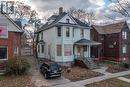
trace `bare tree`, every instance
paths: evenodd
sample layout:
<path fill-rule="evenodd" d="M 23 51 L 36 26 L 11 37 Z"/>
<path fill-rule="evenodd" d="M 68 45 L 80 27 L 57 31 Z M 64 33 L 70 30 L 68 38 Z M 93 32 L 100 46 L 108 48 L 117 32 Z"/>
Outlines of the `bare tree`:
<path fill-rule="evenodd" d="M 91 11 L 93 10 L 89 11 L 82 9 L 77 9 L 73 7 L 71 8 L 67 11 L 69 13 L 76 18 L 82 21 L 88 20 L 86 21 L 90 24 L 92 24 L 93 22 L 91 21 L 95 19 L 95 15 L 93 11 Z"/>
<path fill-rule="evenodd" d="M 126 17 L 130 17 L 130 4 L 129 0 L 115 0 L 117 1 L 113 0 L 108 0 L 112 3 L 116 3 L 115 4 L 112 8 L 109 9 L 112 10 L 114 12 L 120 13 L 122 16 Z"/>

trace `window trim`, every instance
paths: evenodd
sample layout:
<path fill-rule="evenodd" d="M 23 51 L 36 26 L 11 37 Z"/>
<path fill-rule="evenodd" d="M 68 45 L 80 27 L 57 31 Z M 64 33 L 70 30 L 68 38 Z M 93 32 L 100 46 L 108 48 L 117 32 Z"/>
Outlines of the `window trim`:
<path fill-rule="evenodd" d="M 81 38 L 84 38 L 84 29 L 82 29 L 81 28 L 80 33 Z"/>
<path fill-rule="evenodd" d="M 45 45 L 42 44 L 41 46 L 41 50 L 40 48 L 42 55 L 45 51 Z M 42 49 L 42 47 L 43 47 L 43 48 Z"/>
<path fill-rule="evenodd" d="M 127 37 L 127 33 L 128 32 L 124 31 L 122 33 L 122 39 L 125 39 L 126 41 Z"/>
<path fill-rule="evenodd" d="M 56 56 L 61 57 L 62 55 L 62 45 L 61 44 L 57 44 L 56 47 Z M 61 55 L 58 55 L 58 51 L 57 53 L 58 49 L 58 46 L 61 46 Z"/>
<path fill-rule="evenodd" d="M 125 54 L 127 53 L 127 46 L 128 45 L 124 44 L 122 46 L 122 53 Z M 125 51 L 124 49 L 125 47 Z"/>
<path fill-rule="evenodd" d="M 70 19 L 68 17 L 66 20 L 66 23 L 70 23 Z"/>
<path fill-rule="evenodd" d="M 58 26 L 57 29 L 57 37 L 61 37 L 62 33 L 61 26 Z M 60 33 L 59 31 L 60 28 Z"/>
<path fill-rule="evenodd" d="M 0 36 L 0 38 L 8 38 L 8 26 L 4 24 L 2 25 L 1 23 L 0 26 L 5 26 L 7 30 L 7 36 Z"/>
<path fill-rule="evenodd" d="M 0 46 L 0 48 L 7 48 L 7 58 L 5 59 L 0 59 L 0 61 L 3 60 L 8 60 L 8 46 Z"/>

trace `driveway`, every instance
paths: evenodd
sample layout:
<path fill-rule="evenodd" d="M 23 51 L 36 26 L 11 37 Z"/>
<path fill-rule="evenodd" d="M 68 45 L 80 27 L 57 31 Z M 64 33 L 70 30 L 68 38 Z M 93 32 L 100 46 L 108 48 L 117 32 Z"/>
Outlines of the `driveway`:
<path fill-rule="evenodd" d="M 31 67 L 30 72 L 32 76 L 32 82 L 38 87 L 49 87 L 58 85 L 65 84 L 71 82 L 69 80 L 64 78 L 64 77 L 59 78 L 55 78 L 49 79 L 46 80 L 43 75 L 39 72 L 39 69 L 37 59 L 32 56 L 28 56 L 27 58 L 30 62 L 32 66 Z"/>

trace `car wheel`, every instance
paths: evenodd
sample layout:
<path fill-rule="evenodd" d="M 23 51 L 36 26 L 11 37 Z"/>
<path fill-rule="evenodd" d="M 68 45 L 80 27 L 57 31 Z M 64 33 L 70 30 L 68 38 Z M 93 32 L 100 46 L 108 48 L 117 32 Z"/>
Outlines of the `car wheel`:
<path fill-rule="evenodd" d="M 49 78 L 48 77 L 46 73 L 44 75 L 45 79 Z"/>

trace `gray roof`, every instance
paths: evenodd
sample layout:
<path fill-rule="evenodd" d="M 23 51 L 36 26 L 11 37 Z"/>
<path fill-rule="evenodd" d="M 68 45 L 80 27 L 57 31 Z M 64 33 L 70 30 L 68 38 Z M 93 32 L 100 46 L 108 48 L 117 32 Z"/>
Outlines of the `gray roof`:
<path fill-rule="evenodd" d="M 37 32 L 39 32 L 43 30 L 45 30 L 53 26 L 59 25 L 57 24 L 59 20 L 63 18 L 66 14 L 69 14 L 65 12 L 64 12 L 60 15 L 53 15 L 47 20 L 53 19 L 54 21 L 52 23 L 48 24 L 49 23 L 44 24 L 41 28 L 39 28 Z M 84 23 L 82 22 L 78 19 L 72 16 L 71 16 L 77 24 L 65 23 L 59 23 L 60 25 L 63 24 L 67 24 L 65 25 L 69 24 L 68 25 L 78 26 L 85 27 L 89 27 L 89 24 Z"/>
<path fill-rule="evenodd" d="M 75 41 L 75 45 L 100 45 L 101 43 L 94 41 L 86 39 L 82 39 L 80 40 L 76 42 Z"/>

